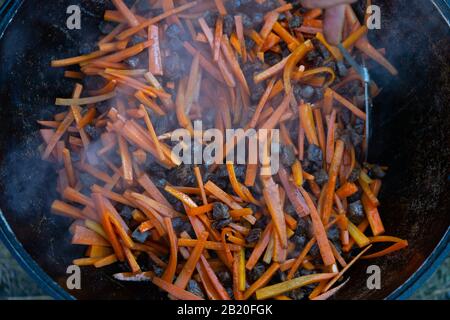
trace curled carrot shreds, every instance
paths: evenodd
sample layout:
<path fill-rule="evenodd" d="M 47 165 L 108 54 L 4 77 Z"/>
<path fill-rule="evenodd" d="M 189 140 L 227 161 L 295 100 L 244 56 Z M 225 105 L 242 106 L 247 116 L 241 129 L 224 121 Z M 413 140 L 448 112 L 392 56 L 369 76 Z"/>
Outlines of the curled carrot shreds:
<path fill-rule="evenodd" d="M 284 69 L 283 78 L 285 91 L 288 93 L 291 92 L 292 88 L 291 84 L 292 74 L 296 65 L 309 51 L 313 49 L 312 41 L 308 40 L 296 48 L 294 52 L 290 55 L 286 62 Z"/>
<path fill-rule="evenodd" d="M 361 259 L 372 259 L 381 257 L 387 255 L 391 253 L 405 248 L 408 246 L 408 242 L 405 240 L 400 240 L 400 242 L 397 242 L 389 247 L 385 249 L 372 254 L 366 255 L 361 257 Z"/>
<path fill-rule="evenodd" d="M 336 77 L 335 73 L 332 68 L 326 67 L 320 67 L 309 70 L 306 70 L 302 72 L 297 72 L 293 73 L 293 79 L 297 81 L 302 80 L 300 79 L 308 78 L 315 75 L 319 74 L 326 73 L 330 75 L 328 80 L 324 85 L 323 83 L 323 87 L 329 87 L 335 81 Z"/>

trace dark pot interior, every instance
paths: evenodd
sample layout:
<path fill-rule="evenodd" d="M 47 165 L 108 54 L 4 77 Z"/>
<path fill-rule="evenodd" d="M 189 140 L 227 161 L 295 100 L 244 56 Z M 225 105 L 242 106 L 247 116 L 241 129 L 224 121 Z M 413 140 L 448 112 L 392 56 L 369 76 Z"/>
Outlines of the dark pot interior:
<path fill-rule="evenodd" d="M 382 272 L 382 290 L 369 291 L 366 287 L 366 262 L 360 263 L 349 272 L 351 280 L 337 297 L 348 299 L 376 299 L 389 297 L 422 265 L 446 234 L 450 220 L 449 176 L 450 142 L 448 135 L 450 131 L 450 69 L 448 57 L 450 50 L 449 28 L 430 1 L 419 0 L 373 1 L 382 7 L 383 29 L 372 33 L 377 47 L 386 47 L 388 57 L 400 71 L 399 78 L 392 78 L 379 68 L 371 72 L 383 89 L 382 94 L 375 100 L 374 135 L 371 159 L 390 168 L 381 193 L 381 213 L 388 234 L 408 239 L 410 245 L 406 250 L 369 263 L 380 265 Z M 63 78 L 63 70 L 50 68 L 51 59 L 77 55 L 80 44 L 93 42 L 98 35 L 96 27 L 104 11 L 103 1 L 74 1 L 54 0 L 50 1 L 24 1 L 0 40 L 0 102 L 0 205 L 4 218 L 25 250 L 44 272 L 39 271 L 22 253 L 22 259 L 38 277 L 40 282 L 49 286 L 57 297 L 68 297 L 61 288 L 55 287 L 44 274 L 45 272 L 64 289 L 67 277 L 66 270 L 72 259 L 83 255 L 85 248 L 70 245 L 69 227 L 71 220 L 52 215 L 49 210 L 51 202 L 56 198 L 54 172 L 49 165 L 41 161 L 37 150 L 40 140 L 36 121 L 57 110 L 53 103 L 56 96 L 70 96 L 74 81 Z M 81 299 L 162 299 L 162 295 L 149 284 L 124 284 L 116 281 L 110 276 L 117 268 L 102 269 L 83 268 L 82 290 L 68 291 L 73 297 Z M 67 5 L 81 4 L 83 18 L 81 31 L 68 31 L 65 26 Z M 3 227 L 3 234 L 21 255 L 21 248 L 17 246 L 11 232 Z"/>

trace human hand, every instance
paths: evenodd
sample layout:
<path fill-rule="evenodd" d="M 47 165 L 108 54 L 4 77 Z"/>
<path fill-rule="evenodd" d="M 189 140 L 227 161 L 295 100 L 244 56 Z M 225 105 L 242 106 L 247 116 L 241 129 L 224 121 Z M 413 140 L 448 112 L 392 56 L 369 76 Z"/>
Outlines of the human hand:
<path fill-rule="evenodd" d="M 300 0 L 302 5 L 307 8 L 321 8 L 325 9 L 324 20 L 324 34 L 327 40 L 330 44 L 335 45 L 339 44 L 342 40 L 342 35 L 345 19 L 345 4 L 356 2 L 356 0 Z"/>

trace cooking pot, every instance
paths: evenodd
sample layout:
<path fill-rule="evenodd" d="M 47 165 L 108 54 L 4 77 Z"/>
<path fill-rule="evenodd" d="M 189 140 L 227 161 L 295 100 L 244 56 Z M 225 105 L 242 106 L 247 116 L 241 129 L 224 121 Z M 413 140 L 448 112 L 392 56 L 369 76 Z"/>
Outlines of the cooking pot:
<path fill-rule="evenodd" d="M 449 253 L 450 192 L 450 59 L 449 5 L 446 1 L 403 0 L 391 1 L 374 1 L 382 10 L 382 29 L 371 32 L 372 41 L 378 47 L 386 48 L 388 57 L 399 70 L 399 77 L 392 77 L 379 68 L 372 68 L 372 75 L 383 91 L 374 101 L 375 108 L 373 122 L 374 140 L 371 146 L 371 161 L 390 167 L 380 195 L 382 217 L 388 234 L 407 239 L 409 244 L 407 249 L 376 260 L 358 262 L 349 272 L 350 282 L 336 295 L 337 299 L 400 299 L 410 295 Z M 50 60 L 78 55 L 79 46 L 94 42 L 99 35 L 97 27 L 105 8 L 105 0 L 54 0 L 50 1 L 6 0 L 0 11 L 0 236 L 20 263 L 49 294 L 58 299 L 163 299 L 163 295 L 149 283 L 120 283 L 111 276 L 118 267 L 109 267 L 102 269 L 82 268 L 82 290 L 69 290 L 66 285 L 67 275 L 66 270 L 74 258 L 83 256 L 85 248 L 70 245 L 69 219 L 50 214 L 50 203 L 57 197 L 55 173 L 50 164 L 40 160 L 38 147 L 41 143 L 36 122 L 58 111 L 53 105 L 56 96 L 70 96 L 74 81 L 63 77 L 63 70 L 50 68 Z M 82 30 L 71 30 L 66 28 L 67 6 L 77 4 L 82 8 Z M 381 290 L 369 290 L 366 285 L 367 267 L 374 264 L 381 268 Z"/>

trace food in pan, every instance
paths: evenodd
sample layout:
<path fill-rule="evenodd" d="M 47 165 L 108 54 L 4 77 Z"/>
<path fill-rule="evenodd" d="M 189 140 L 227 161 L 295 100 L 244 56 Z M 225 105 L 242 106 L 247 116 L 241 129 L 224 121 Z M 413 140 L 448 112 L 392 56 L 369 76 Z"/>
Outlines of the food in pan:
<path fill-rule="evenodd" d="M 42 159 L 53 162 L 58 175 L 57 187 L 60 197 L 52 203 L 52 212 L 71 218 L 72 244 L 86 246 L 86 256 L 74 259 L 74 264 L 91 268 L 111 267 L 115 278 L 124 281 L 148 281 L 165 291 L 170 299 L 328 299 L 346 284 L 346 272 L 357 260 L 378 258 L 406 247 L 408 241 L 388 235 L 382 222 L 378 197 L 387 168 L 364 160 L 365 136 L 364 85 L 358 73 L 349 66 L 338 49 L 328 43 L 323 35 L 322 9 L 306 9 L 298 4 L 267 0 L 257 1 L 134 1 L 112 0 L 99 27 L 102 36 L 91 51 L 75 57 L 52 61 L 52 67 L 66 67 L 65 76 L 74 79 L 73 97 L 55 99 L 62 112 L 41 121 Z M 266 170 L 269 162 L 237 164 L 226 157 L 239 141 L 232 140 L 222 144 L 223 153 L 215 163 L 185 164 L 173 153 L 176 131 L 182 129 L 196 137 L 204 133 L 195 124 L 202 121 L 203 130 L 214 128 L 223 134 L 230 129 L 279 131 L 279 168 L 274 172 Z M 382 67 L 395 76 L 398 71 L 385 59 L 385 49 L 375 49 L 367 39 L 368 28 L 358 20 L 351 6 L 347 6 L 343 45 L 355 58 L 374 61 L 373 67 Z M 275 138 L 274 134 L 265 137 L 262 154 L 268 157 Z M 372 82 L 371 91 L 375 97 L 380 89 Z M 208 143 L 202 140 L 199 147 L 206 148 Z"/>

